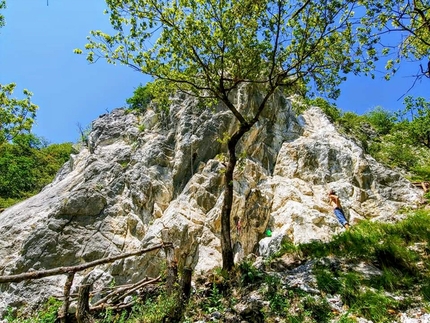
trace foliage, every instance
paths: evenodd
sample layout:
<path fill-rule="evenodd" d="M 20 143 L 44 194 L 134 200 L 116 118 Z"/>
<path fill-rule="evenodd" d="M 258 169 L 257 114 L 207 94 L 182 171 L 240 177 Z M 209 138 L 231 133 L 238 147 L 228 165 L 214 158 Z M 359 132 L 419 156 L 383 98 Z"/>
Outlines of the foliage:
<path fill-rule="evenodd" d="M 330 322 L 332 315 L 330 306 L 327 300 L 318 296 L 313 296 L 307 295 L 303 300 L 303 305 L 304 309 L 312 319 L 316 322 L 322 322 L 320 323 Z"/>
<path fill-rule="evenodd" d="M 318 288 L 325 293 L 331 294 L 335 294 L 339 292 L 341 290 L 342 284 L 335 276 L 336 273 L 332 271 L 327 268 L 319 266 L 316 266 L 314 270 L 314 275 L 315 273 Z"/>
<path fill-rule="evenodd" d="M 0 15 L 0 28 L 4 26 L 5 24 L 4 17 L 1 13 Z M 3 1 L 0 1 L 0 10 L 5 9 L 6 7 L 6 5 L 5 0 L 1 0 Z"/>
<path fill-rule="evenodd" d="M 83 144 L 87 147 L 89 146 L 89 136 L 92 130 L 92 124 L 90 124 L 85 127 L 83 127 L 79 122 L 77 125 L 79 133 L 78 143 L 82 143 Z"/>
<path fill-rule="evenodd" d="M 290 306 L 289 300 L 286 296 L 281 282 L 280 278 L 274 275 L 265 275 L 264 280 L 267 289 L 264 294 L 267 299 L 268 298 L 270 311 L 277 314 L 281 314 L 286 312 Z"/>
<path fill-rule="evenodd" d="M 389 133 L 393 127 L 396 120 L 396 117 L 389 111 L 379 106 L 378 106 L 369 112 L 364 116 L 367 122 L 371 124 L 380 135 L 385 135 Z"/>
<path fill-rule="evenodd" d="M 364 28 L 375 30 L 373 44 L 371 48 L 373 54 L 379 51 L 379 57 L 387 57 L 386 66 L 387 72 L 386 79 L 390 79 L 396 72 L 400 64 L 404 60 L 424 60 L 424 67 L 420 64 L 422 72 L 417 75 L 417 79 L 428 77 L 430 72 L 427 62 L 430 52 L 430 21 L 429 0 L 423 0 L 410 1 L 404 0 L 370 0 L 363 3 L 366 8 L 366 15 L 361 18 L 361 22 Z M 388 33 L 390 37 L 386 37 Z"/>
<path fill-rule="evenodd" d="M 145 299 L 135 299 L 135 302 L 131 310 L 127 311 L 128 310 L 118 311 L 109 309 L 102 313 L 99 321 L 97 322 L 106 323 L 157 323 L 162 322 L 165 317 L 175 308 L 177 300 L 177 294 L 167 295 L 163 290 L 162 292 L 150 296 Z"/>
<path fill-rule="evenodd" d="M 4 85 L 0 84 L 0 145 L 5 142 L 11 140 L 20 133 L 27 133 L 31 130 L 36 114 L 38 106 L 32 103 L 31 100 L 32 93 L 26 89 L 22 90 L 25 98 L 19 99 L 11 97 L 17 84 L 13 83 Z M 5 25 L 5 20 L 3 14 L 0 13 L 0 28 Z M 7 8 L 5 0 L 0 0 L 0 10 Z"/>
<path fill-rule="evenodd" d="M 149 84 L 145 85 L 140 85 L 133 91 L 133 96 L 127 99 L 126 102 L 129 106 L 130 109 L 135 110 L 142 112 L 145 111 L 150 102 L 154 99 L 154 96 L 151 91 L 150 86 Z"/>
<path fill-rule="evenodd" d="M 13 310 L 9 309 L 5 317 L 6 322 L 11 323 L 53 323 L 57 321 L 57 313 L 62 304 L 62 302 L 52 297 L 47 300 L 48 301 L 39 308 L 34 316 L 28 318 L 28 313 L 15 313 Z"/>
<path fill-rule="evenodd" d="M 235 116 L 237 125 L 227 144 L 229 160 L 225 172 L 225 196 L 221 217 L 221 240 L 223 267 L 230 271 L 233 266 L 233 254 L 230 233 L 230 216 L 233 199 L 233 174 L 237 161 L 235 149 L 239 141 L 257 121 L 273 95 L 281 88 L 283 95 L 318 91 L 327 93 L 329 99 L 339 96 L 338 86 L 345 78 L 346 72 L 366 73 L 373 68 L 373 60 L 377 59 L 376 55 L 361 56 L 363 49 L 369 47 L 370 30 L 354 28 L 352 22 L 355 8 L 359 6 L 359 1 L 328 1 L 323 0 L 299 2 L 264 0 L 255 2 L 247 0 L 231 1 L 206 1 L 182 0 L 178 2 L 142 0 L 129 0 L 123 1 L 107 0 L 111 23 L 117 34 L 110 35 L 101 31 L 92 31 L 85 48 L 88 62 L 94 62 L 101 58 L 113 64 L 118 62 L 153 77 L 150 93 L 164 99 L 177 91 L 205 99 L 207 107 L 219 102 Z M 260 98 L 255 105 L 241 106 L 239 100 L 235 100 L 234 95 L 241 86 L 247 86 L 248 91 L 259 92 Z M 75 53 L 84 53 L 80 48 Z"/>
<path fill-rule="evenodd" d="M 341 257 L 352 263 L 364 262 L 375 265 L 381 271 L 380 275 L 376 275 L 366 278 L 359 273 L 333 266 L 326 262 L 322 262 L 316 265 L 313 271 L 317 281 L 318 289 L 325 293 L 341 295 L 343 302 L 349 307 L 351 312 L 376 322 L 392 322 L 395 314 L 399 309 L 407 307 L 408 301 L 400 303 L 386 292 L 399 293 L 405 293 L 426 299 L 428 295 L 428 278 L 430 267 L 430 261 L 426 250 L 416 251 L 416 245 L 426 245 L 430 236 L 430 220 L 428 211 L 419 211 L 402 221 L 395 224 L 388 224 L 366 221 L 362 222 L 349 231 L 334 237 L 333 241 L 327 243 L 315 242 L 307 244 L 299 245 L 298 252 L 307 259 L 324 259 L 329 256 Z M 411 285 L 417 287 L 411 289 Z"/>
<path fill-rule="evenodd" d="M 408 290 L 411 285 L 418 284 L 427 276 L 430 269 L 430 262 L 424 251 L 420 253 L 414 250 L 413 245 L 426 244 L 430 236 L 430 220 L 428 212 L 419 211 L 397 224 L 389 224 L 370 222 L 365 221 L 357 225 L 349 232 L 336 236 L 333 241 L 327 244 L 316 242 L 308 244 L 300 245 L 300 252 L 307 257 L 326 257 L 330 255 L 344 256 L 356 262 L 361 261 L 372 263 L 381 269 L 381 275 L 374 277 L 366 282 L 371 288 L 391 291 Z M 357 285 L 365 280 L 355 275 L 349 274 L 343 274 L 338 271 L 333 272 L 324 266 L 316 266 L 315 271 L 318 287 L 328 293 L 339 293 L 343 295 L 344 301 L 350 304 L 356 303 Z"/>
<path fill-rule="evenodd" d="M 430 181 L 430 164 L 425 164 L 427 165 L 418 165 L 411 169 L 413 170 L 414 175 L 411 179 L 411 180 L 416 181 Z"/>
<path fill-rule="evenodd" d="M 208 313 L 211 313 L 215 311 L 219 311 L 224 309 L 223 306 L 223 296 L 216 283 L 212 283 L 212 288 L 210 294 L 206 298 L 202 305 L 203 305 L 203 310 Z"/>
<path fill-rule="evenodd" d="M 239 264 L 240 276 L 240 280 L 242 285 L 244 286 L 257 283 L 262 280 L 263 276 L 260 271 L 253 266 L 251 262 L 244 261 Z"/>
<path fill-rule="evenodd" d="M 13 203 L 35 194 L 39 191 L 46 185 L 50 183 L 60 168 L 69 158 L 72 147 L 70 143 L 58 144 L 43 146 L 41 139 L 30 134 L 22 134 L 15 137 L 11 143 L 7 142 L 0 145 L 0 207 L 8 207 Z"/>
<path fill-rule="evenodd" d="M 38 107 L 31 102 L 32 93 L 25 89 L 23 92 L 25 99 L 17 99 L 11 97 L 16 86 L 15 82 L 4 85 L 0 85 L 0 144 L 6 141 L 10 141 L 16 136 L 21 133 L 28 132 L 31 130 Z"/>
<path fill-rule="evenodd" d="M 180 322 L 192 322 L 213 320 L 210 315 L 216 311 L 223 318 L 234 313 L 233 309 L 238 300 L 248 300 L 251 291 L 261 296 L 262 309 L 253 309 L 252 317 L 270 323 L 278 322 L 281 316 L 287 322 L 340 322 L 351 323 L 362 317 L 373 322 L 393 322 L 400 311 L 404 312 L 417 306 L 424 308 L 430 303 L 430 258 L 428 254 L 428 243 L 430 236 L 430 211 L 419 210 L 398 223 L 392 224 L 364 221 L 356 225 L 350 230 L 334 237 L 332 241 L 326 243 L 318 242 L 297 245 L 294 248 L 285 241 L 285 249 L 290 253 L 298 253 L 302 263 L 313 264 L 312 274 L 315 278 L 316 285 L 309 279 L 309 283 L 315 290 L 310 294 L 298 288 L 288 287 L 284 280 L 286 272 L 265 271 L 264 268 L 257 268 L 248 261 L 239 264 L 237 275 L 226 274 L 218 268 L 210 275 L 198 279 L 188 304 L 184 306 L 184 315 Z M 124 310 L 106 310 L 97 317 L 97 322 L 136 323 L 161 322 L 172 313 L 178 301 L 177 294 L 167 295 L 160 284 L 160 289 L 154 290 L 140 298 L 135 298 L 133 308 Z M 8 322 L 23 323 L 41 322 L 45 323 L 52 322 L 55 312 L 50 306 L 46 306 L 31 320 L 10 310 L 6 316 Z M 340 297 L 345 310 L 340 313 L 333 308 L 327 300 L 330 295 Z M 361 270 L 355 270 L 357 264 L 365 263 L 379 270 L 379 274 L 367 275 Z M 59 304 L 54 304 L 53 308 L 58 309 Z M 272 268 L 269 263 L 266 268 Z M 249 317 L 242 317 L 245 321 Z"/>
<path fill-rule="evenodd" d="M 407 96 L 404 100 L 405 107 L 404 111 L 400 115 L 400 117 L 408 117 L 409 122 L 407 122 L 409 133 L 413 138 L 415 142 L 424 146 L 430 149 L 430 102 L 427 102 L 423 97 L 414 98 Z"/>
<path fill-rule="evenodd" d="M 349 136 L 355 138 L 364 150 L 380 162 L 390 167 L 398 167 L 410 172 L 413 180 L 424 181 L 430 179 L 429 165 L 430 155 L 430 148 L 427 146 L 430 139 L 430 122 L 429 103 L 422 98 L 415 98 L 407 97 L 404 102 L 405 108 L 397 113 L 393 113 L 381 107 L 376 107 L 369 112 L 363 115 L 358 115 L 352 112 L 344 112 L 336 121 L 340 128 L 340 131 Z M 318 103 L 323 106 L 329 103 L 323 102 Z"/>

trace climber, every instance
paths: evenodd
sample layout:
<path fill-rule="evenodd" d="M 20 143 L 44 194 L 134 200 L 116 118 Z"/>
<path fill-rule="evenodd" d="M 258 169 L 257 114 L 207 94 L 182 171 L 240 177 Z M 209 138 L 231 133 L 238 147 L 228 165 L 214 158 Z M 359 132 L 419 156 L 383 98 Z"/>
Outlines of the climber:
<path fill-rule="evenodd" d="M 339 197 L 336 195 L 335 191 L 331 190 L 329 193 L 329 197 L 330 203 L 333 207 L 334 209 L 334 213 L 341 225 L 347 229 L 351 228 L 346 218 L 342 209 Z"/>
<path fill-rule="evenodd" d="M 241 224 L 241 222 L 238 216 L 235 216 L 234 219 L 236 225 L 237 235 L 240 236 L 242 227 Z"/>

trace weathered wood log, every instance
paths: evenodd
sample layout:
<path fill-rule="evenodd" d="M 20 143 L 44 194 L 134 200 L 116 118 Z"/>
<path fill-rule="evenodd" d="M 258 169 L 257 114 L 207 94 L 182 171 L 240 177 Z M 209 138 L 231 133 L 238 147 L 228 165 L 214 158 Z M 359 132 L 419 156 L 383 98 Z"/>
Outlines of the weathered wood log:
<path fill-rule="evenodd" d="M 181 290 L 179 294 L 175 295 L 177 299 L 175 306 L 171 309 L 169 313 L 163 318 L 162 323 L 174 323 L 181 322 L 186 303 L 187 303 L 190 296 L 191 290 L 191 286 L 192 270 L 189 268 L 184 268 L 182 274 L 181 286 Z"/>
<path fill-rule="evenodd" d="M 45 277 L 81 271 L 101 264 L 108 263 L 133 256 L 136 256 L 152 251 L 165 247 L 167 243 L 165 244 L 158 244 L 152 247 L 137 251 L 115 256 L 104 258 L 91 262 L 75 266 L 64 267 L 60 267 L 52 269 L 39 271 L 29 272 L 20 274 L 4 276 L 0 276 L 0 283 L 19 282 L 25 280 L 33 279 L 37 279 Z"/>
<path fill-rule="evenodd" d="M 145 286 L 159 281 L 161 277 L 162 276 L 158 276 L 158 277 L 148 280 L 148 278 L 146 278 L 130 286 L 129 284 L 127 288 L 121 288 L 113 292 L 101 299 L 93 305 L 90 309 L 91 311 L 98 310 L 111 306 L 120 299 L 124 298 L 136 290 Z M 109 299 L 110 298 L 114 296 L 116 296 L 110 303 L 106 303 Z M 124 293 L 120 295 L 119 296 L 120 293 Z"/>
<path fill-rule="evenodd" d="M 89 309 L 89 295 L 90 289 L 92 285 L 90 284 L 84 284 L 86 285 L 81 285 L 79 288 L 79 293 L 77 306 L 76 311 L 76 318 L 78 323 L 89 323 L 94 322 L 94 320 L 91 315 Z"/>
<path fill-rule="evenodd" d="M 425 194 L 430 188 L 430 182 L 412 182 L 413 185 L 418 188 L 423 189 L 423 190 Z"/>
<path fill-rule="evenodd" d="M 58 317 L 57 317 L 60 323 L 66 323 L 67 321 L 67 315 L 70 303 L 70 292 L 75 274 L 75 272 L 71 272 L 67 275 L 67 279 L 64 288 L 64 301 L 58 313 Z"/>
<path fill-rule="evenodd" d="M 192 270 L 189 268 L 185 267 L 183 270 L 182 279 L 182 297 L 183 297 L 182 301 L 185 302 L 189 299 L 191 292 L 191 286 Z"/>
<path fill-rule="evenodd" d="M 173 246 L 170 244 L 166 244 L 165 248 L 167 268 L 166 279 L 166 289 L 167 295 L 171 295 L 174 289 L 174 286 L 177 280 L 178 271 L 177 270 L 177 262 L 175 259 Z M 170 240 L 169 234 L 167 229 L 163 229 L 162 232 L 162 239 L 165 243 L 166 242 Z"/>
<path fill-rule="evenodd" d="M 176 262 L 172 262 L 168 267 L 167 269 L 166 282 L 166 289 L 167 295 L 171 295 L 174 290 L 175 283 L 177 282 L 178 272 L 177 264 Z"/>

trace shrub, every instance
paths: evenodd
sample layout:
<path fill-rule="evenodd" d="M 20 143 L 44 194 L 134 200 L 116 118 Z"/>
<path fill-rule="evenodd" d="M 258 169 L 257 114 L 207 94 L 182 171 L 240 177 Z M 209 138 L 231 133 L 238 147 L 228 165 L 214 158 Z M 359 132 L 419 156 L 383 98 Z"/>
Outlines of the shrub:
<path fill-rule="evenodd" d="M 144 85 L 144 86 L 140 84 L 133 92 L 133 96 L 127 99 L 126 102 L 131 110 L 136 110 L 141 112 L 145 111 L 150 102 L 152 101 L 154 97 L 151 93 L 150 87 L 148 85 Z"/>

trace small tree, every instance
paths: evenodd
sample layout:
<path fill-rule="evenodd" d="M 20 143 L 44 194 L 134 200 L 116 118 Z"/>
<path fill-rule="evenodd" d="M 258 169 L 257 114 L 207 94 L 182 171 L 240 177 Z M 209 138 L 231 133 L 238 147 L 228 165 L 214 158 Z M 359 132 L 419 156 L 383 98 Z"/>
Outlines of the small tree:
<path fill-rule="evenodd" d="M 154 78 L 154 96 L 174 90 L 190 94 L 213 102 L 219 101 L 234 115 L 237 125 L 227 142 L 228 160 L 225 173 L 225 192 L 221 218 L 221 238 L 223 269 L 230 270 L 233 265 L 233 254 L 230 235 L 230 218 L 233 200 L 233 175 L 237 160 L 236 147 L 239 141 L 259 119 L 269 100 L 278 88 L 291 92 L 318 91 L 328 93 L 329 98 L 334 98 L 339 94 L 338 85 L 345 79 L 344 74 L 352 71 L 356 73 L 370 71 L 373 67 L 371 51 L 367 58 L 363 58 L 363 53 L 367 53 L 370 33 L 367 29 L 356 30 L 353 15 L 359 1 L 341 1 L 319 0 L 302 2 L 282 0 L 180 0 L 167 1 L 141 0 L 106 0 L 111 23 L 117 34 L 110 35 L 101 31 L 92 31 L 85 48 L 88 61 L 94 62 L 101 58 L 112 64 L 119 62 Z M 236 90 L 243 85 L 257 88 L 262 97 L 256 108 L 238 106 L 233 97 Z M 75 53 L 83 53 L 78 49 Z"/>
<path fill-rule="evenodd" d="M 423 97 L 414 98 L 408 95 L 404 100 L 405 108 L 402 114 L 408 118 L 408 127 L 410 135 L 418 145 L 423 145 L 430 149 L 430 102 L 426 101 Z"/>
<path fill-rule="evenodd" d="M 0 144 L 6 141 L 9 141 L 14 138 L 17 134 L 30 131 L 32 127 L 38 106 L 32 103 L 31 100 L 32 93 L 27 90 L 24 90 L 25 99 L 21 99 L 11 98 L 16 85 L 12 83 L 5 85 L 0 85 Z"/>
<path fill-rule="evenodd" d="M 369 112 L 364 115 L 365 119 L 376 129 L 379 134 L 383 135 L 388 134 L 393 127 L 396 120 L 396 117 L 389 111 L 379 106 L 377 106 Z"/>
<path fill-rule="evenodd" d="M 16 86 L 15 82 L 4 85 L 0 84 L 0 145 L 6 141 L 10 141 L 18 134 L 22 132 L 29 132 L 33 124 L 37 108 L 38 108 L 35 104 L 31 103 L 31 99 L 32 93 L 25 89 L 23 92 L 25 99 L 17 99 L 11 97 Z M 0 13 L 0 28 L 4 26 L 5 24 L 4 16 Z M 0 10 L 5 9 L 6 5 L 4 0 L 0 2 Z"/>
<path fill-rule="evenodd" d="M 133 92 L 133 96 L 127 99 L 126 102 L 129 106 L 130 109 L 140 111 L 142 112 L 145 111 L 150 102 L 154 99 L 153 95 L 150 88 L 149 84 L 143 86 L 139 85 Z"/>

